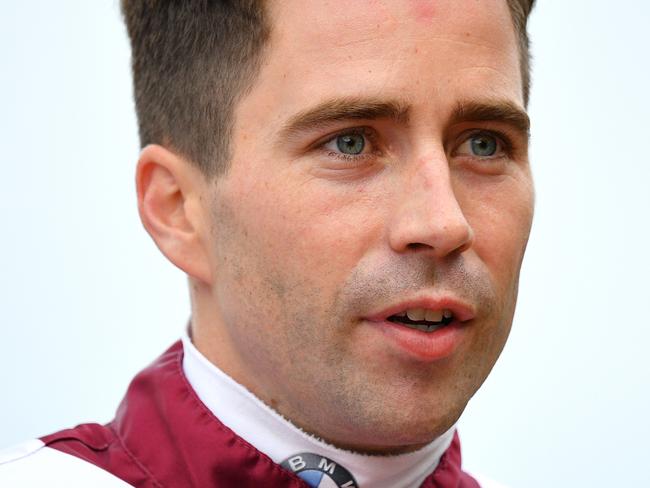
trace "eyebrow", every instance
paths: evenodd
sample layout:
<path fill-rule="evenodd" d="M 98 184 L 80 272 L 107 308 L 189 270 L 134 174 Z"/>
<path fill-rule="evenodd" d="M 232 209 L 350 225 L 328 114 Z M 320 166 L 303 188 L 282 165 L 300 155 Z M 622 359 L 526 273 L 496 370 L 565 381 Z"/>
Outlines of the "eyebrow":
<path fill-rule="evenodd" d="M 325 101 L 314 107 L 298 113 L 289 119 L 280 132 L 283 137 L 290 137 L 299 133 L 329 125 L 339 121 L 364 119 L 373 120 L 385 118 L 404 123 L 408 121 L 409 107 L 399 101 L 368 98 L 352 98 L 337 98 Z"/>
<path fill-rule="evenodd" d="M 452 114 L 451 119 L 452 124 L 456 124 L 464 122 L 488 121 L 492 121 L 505 123 L 511 126 L 528 137 L 530 133 L 530 120 L 525 110 L 510 101 L 504 100 L 491 100 L 487 101 L 462 101 L 457 104 Z"/>
<path fill-rule="evenodd" d="M 291 117 L 284 125 L 280 131 L 282 139 L 291 137 L 310 130 L 314 130 L 343 120 L 359 120 L 391 119 L 400 123 L 407 123 L 409 119 L 410 108 L 408 104 L 395 100 L 388 100 L 372 98 L 346 97 L 332 99 L 321 103 L 314 107 L 300 112 Z M 452 112 L 450 123 L 455 124 L 464 122 L 489 121 L 501 122 L 512 126 L 528 138 L 530 130 L 530 119 L 526 112 L 514 103 L 507 100 L 488 100 L 482 101 L 469 100 L 458 102 Z"/>

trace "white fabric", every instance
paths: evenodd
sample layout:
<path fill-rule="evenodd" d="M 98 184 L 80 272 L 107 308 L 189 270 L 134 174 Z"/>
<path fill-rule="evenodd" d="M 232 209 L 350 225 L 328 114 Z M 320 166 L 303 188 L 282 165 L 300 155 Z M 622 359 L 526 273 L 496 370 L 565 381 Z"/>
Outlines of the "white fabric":
<path fill-rule="evenodd" d="M 37 487 L 60 488 L 127 488 L 131 486 L 108 472 L 94 465 L 79 458 L 45 446 L 42 441 L 35 439 L 16 446 L 0 451 L 0 488 L 33 488 Z"/>
<path fill-rule="evenodd" d="M 329 458 L 350 471 L 361 488 L 414 488 L 419 486 L 438 464 L 441 457 L 453 440 L 455 426 L 427 446 L 415 452 L 392 456 L 370 456 L 342 450 L 306 433 L 288 421 L 215 366 L 196 349 L 186 334 L 183 338 L 184 355 L 183 368 L 187 379 L 203 403 L 228 427 L 278 464 L 297 453 L 309 452 Z"/>

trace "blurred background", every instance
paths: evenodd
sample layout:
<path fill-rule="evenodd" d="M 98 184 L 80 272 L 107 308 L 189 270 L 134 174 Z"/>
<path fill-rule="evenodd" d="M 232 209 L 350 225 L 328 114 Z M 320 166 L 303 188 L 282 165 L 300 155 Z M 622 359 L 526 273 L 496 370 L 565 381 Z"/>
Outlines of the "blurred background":
<path fill-rule="evenodd" d="M 650 86 L 649 47 L 650 3 L 640 0 L 539 0 L 529 24 L 535 65 L 530 113 L 533 121 L 531 156 L 537 187 L 536 218 L 522 274 L 520 300 L 511 338 L 492 375 L 470 403 L 460 423 L 466 468 L 486 474 L 513 488 L 650 486 L 647 440 L 650 436 L 650 322 L 642 310 L 650 290 Z M 0 225 L 0 448 L 85 421 L 109 421 L 132 376 L 178 338 L 190 314 L 184 275 L 168 264 L 142 229 L 137 215 L 134 182 L 138 145 L 129 68 L 129 51 L 116 0 L 15 2 L 3 0 L 0 21 L 0 103 Z"/>

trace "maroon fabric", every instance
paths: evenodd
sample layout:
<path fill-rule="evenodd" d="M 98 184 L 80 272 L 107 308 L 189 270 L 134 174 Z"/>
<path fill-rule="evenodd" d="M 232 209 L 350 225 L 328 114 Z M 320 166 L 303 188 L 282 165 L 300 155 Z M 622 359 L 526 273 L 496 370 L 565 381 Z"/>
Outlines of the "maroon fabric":
<path fill-rule="evenodd" d="M 451 445 L 443 455 L 437 468 L 422 484 L 420 488 L 480 488 L 479 483 L 461 469 L 461 454 L 459 437 L 456 432 Z"/>
<path fill-rule="evenodd" d="M 133 486 L 145 488 L 162 487 L 224 487 L 309 488 L 306 483 L 274 462 L 220 422 L 198 398 L 182 372 L 183 344 L 179 341 L 150 366 L 135 377 L 118 409 L 116 418 L 107 425 L 85 424 L 41 438 L 49 447 L 77 456 L 110 472 Z M 443 456 L 438 467 L 422 484 L 422 488 L 475 488 L 480 485 L 461 470 L 460 443 L 456 434 L 450 447 Z"/>

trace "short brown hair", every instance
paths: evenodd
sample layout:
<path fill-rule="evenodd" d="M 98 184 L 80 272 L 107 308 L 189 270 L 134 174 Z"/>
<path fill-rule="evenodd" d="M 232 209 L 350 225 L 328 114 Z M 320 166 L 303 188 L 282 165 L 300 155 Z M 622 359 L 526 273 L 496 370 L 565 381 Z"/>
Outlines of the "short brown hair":
<path fill-rule="evenodd" d="M 536 0 L 507 0 L 510 12 L 518 39 L 519 44 L 520 66 L 524 102 L 527 107 L 529 101 L 531 81 L 531 62 L 530 45 L 527 27 L 528 18 Z"/>
<path fill-rule="evenodd" d="M 270 28 L 262 0 L 121 0 L 121 6 L 132 48 L 132 65 L 135 101 L 141 146 L 156 143 L 170 147 L 197 165 L 206 176 L 219 174 L 226 170 L 230 157 L 229 144 L 233 124 L 232 115 L 236 103 L 251 87 L 259 68 L 263 49 L 270 34 Z M 519 42 L 524 98 L 528 103 L 530 80 L 529 42 L 526 27 L 528 16 L 535 0 L 507 0 Z"/>

